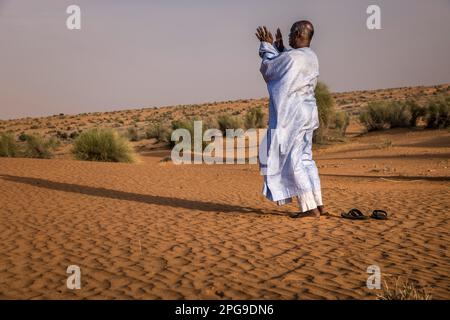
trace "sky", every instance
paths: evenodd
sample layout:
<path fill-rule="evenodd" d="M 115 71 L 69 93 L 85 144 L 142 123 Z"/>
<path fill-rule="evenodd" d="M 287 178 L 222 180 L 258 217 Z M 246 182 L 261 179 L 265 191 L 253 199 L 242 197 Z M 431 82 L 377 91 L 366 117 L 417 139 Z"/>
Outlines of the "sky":
<path fill-rule="evenodd" d="M 287 46 L 288 32 L 293 22 L 304 19 L 310 20 L 316 26 L 312 47 L 319 57 L 321 79 L 334 91 L 346 91 L 450 83 L 450 0 L 242 0 L 121 0 L 0 0 L 0 119 L 114 110 L 266 97 L 266 86 L 259 72 L 258 41 L 254 34 L 257 26 L 264 25 L 274 31 L 280 26 Z M 81 8 L 81 30 L 68 30 L 66 26 L 66 8 L 74 3 Z M 381 10 L 381 30 L 369 30 L 366 26 L 367 6 L 377 4 Z"/>

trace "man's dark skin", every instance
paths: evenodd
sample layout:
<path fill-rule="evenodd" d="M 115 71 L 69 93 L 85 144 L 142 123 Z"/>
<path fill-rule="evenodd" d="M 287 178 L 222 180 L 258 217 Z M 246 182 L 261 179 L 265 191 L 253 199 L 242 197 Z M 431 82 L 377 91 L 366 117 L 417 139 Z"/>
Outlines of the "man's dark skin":
<path fill-rule="evenodd" d="M 289 37 L 289 44 L 293 49 L 297 49 L 306 47 L 310 47 L 311 40 L 314 34 L 314 28 L 312 24 L 308 21 L 302 20 L 304 21 L 299 21 L 293 24 L 290 30 Z M 274 45 L 279 52 L 283 52 L 285 48 L 284 46 L 281 32 L 279 28 L 277 29 L 275 43 L 271 32 L 264 26 L 262 27 L 258 27 L 256 34 L 255 34 L 259 41 L 267 42 Z M 312 216 L 315 217 L 320 217 L 320 215 L 329 215 L 326 211 L 324 206 L 318 206 L 317 208 L 306 212 L 303 212 L 294 216 L 295 218 L 300 217 Z"/>

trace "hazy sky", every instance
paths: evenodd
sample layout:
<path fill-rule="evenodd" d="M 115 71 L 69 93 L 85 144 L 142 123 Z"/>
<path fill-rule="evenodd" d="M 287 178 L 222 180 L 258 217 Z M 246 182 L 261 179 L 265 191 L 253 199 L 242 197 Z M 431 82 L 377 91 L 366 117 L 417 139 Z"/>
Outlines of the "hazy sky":
<path fill-rule="evenodd" d="M 312 45 L 319 57 L 321 77 L 334 91 L 341 91 L 450 83 L 450 0 L 310 0 L 189 0 L 70 0 L 0 0 L 0 119 L 65 113 L 69 114 L 120 109 L 263 97 L 267 95 L 265 84 L 259 72 L 258 41 L 254 35 L 256 26 L 264 24 L 274 30 L 278 25 L 281 29 L 287 46 L 287 34 L 292 23 L 301 19 L 310 19 L 316 27 L 316 33 Z M 82 31 L 71 31 L 66 28 L 66 7 L 74 3 L 81 7 Z M 378 4 L 381 8 L 382 30 L 367 30 L 366 25 L 366 8 L 371 4 Z"/>

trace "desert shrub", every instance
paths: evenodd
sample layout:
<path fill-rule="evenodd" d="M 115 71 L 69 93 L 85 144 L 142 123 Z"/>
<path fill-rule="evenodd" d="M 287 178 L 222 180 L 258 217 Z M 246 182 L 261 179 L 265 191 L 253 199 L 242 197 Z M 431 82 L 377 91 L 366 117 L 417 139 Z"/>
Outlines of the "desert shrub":
<path fill-rule="evenodd" d="M 400 278 L 397 278 L 394 285 L 389 286 L 385 280 L 382 290 L 383 289 L 382 293 L 377 296 L 379 300 L 431 300 L 431 295 L 423 288 L 418 287 L 414 282 L 406 280 L 402 282 Z"/>
<path fill-rule="evenodd" d="M 405 127 L 409 127 L 411 120 L 411 114 L 408 105 L 402 102 L 393 101 L 388 104 L 387 117 L 386 121 L 389 125 L 390 128 Z"/>
<path fill-rule="evenodd" d="M 27 140 L 28 135 L 24 132 L 22 132 L 18 137 L 19 141 L 24 142 Z"/>
<path fill-rule="evenodd" d="M 265 116 L 260 106 L 258 107 L 254 107 L 250 109 L 247 113 L 245 117 L 245 127 L 246 129 L 257 128 L 264 128 L 266 125 L 265 120 L 264 122 Z"/>
<path fill-rule="evenodd" d="M 81 133 L 75 140 L 72 152 L 76 159 L 90 161 L 119 162 L 133 162 L 135 159 L 135 154 L 132 147 L 126 138 L 119 135 L 114 129 L 107 129 L 93 128 Z"/>
<path fill-rule="evenodd" d="M 69 138 L 73 140 L 77 138 L 79 136 L 79 132 L 78 131 L 74 131 L 70 133 Z"/>
<path fill-rule="evenodd" d="M 378 101 L 376 102 L 370 102 L 367 106 L 365 110 L 360 113 L 359 121 L 364 125 L 365 125 L 368 131 L 382 130 L 383 129 L 389 128 L 389 121 L 388 123 L 389 115 L 389 103 L 384 101 Z"/>
<path fill-rule="evenodd" d="M 171 132 L 169 127 L 161 123 L 154 123 L 149 126 L 146 131 L 146 138 L 149 139 L 156 139 L 158 143 L 159 142 L 169 143 L 171 138 Z"/>
<path fill-rule="evenodd" d="M 180 129 L 184 129 L 188 130 L 191 134 L 193 137 L 194 131 L 194 126 L 193 121 L 189 120 L 175 120 L 171 122 L 171 129 L 174 130 Z"/>
<path fill-rule="evenodd" d="M 34 135 L 28 135 L 26 138 L 23 154 L 26 157 L 32 158 L 49 159 L 53 157 L 53 152 L 58 146 L 58 141 L 54 137 L 46 139 L 38 135 L 32 134 Z"/>
<path fill-rule="evenodd" d="M 448 94 L 447 96 L 435 99 L 428 102 L 426 109 L 426 124 L 427 128 L 446 128 L 450 126 L 450 97 Z"/>
<path fill-rule="evenodd" d="M 340 112 L 336 112 L 334 120 L 334 124 L 336 129 L 337 129 L 340 134 L 340 135 L 344 136 L 347 128 L 350 122 L 350 117 L 348 113 L 349 112 L 341 111 Z"/>
<path fill-rule="evenodd" d="M 66 132 L 62 131 L 57 131 L 56 135 L 57 137 L 58 138 L 62 140 L 67 140 L 69 136 L 68 135 Z"/>
<path fill-rule="evenodd" d="M 169 143 L 172 147 L 178 142 L 176 141 L 172 141 L 171 138 L 172 132 L 178 129 L 185 129 L 189 131 L 191 138 L 191 146 L 195 145 L 194 144 L 194 124 L 192 120 L 173 120 L 171 124 L 170 139 Z"/>
<path fill-rule="evenodd" d="M 240 129 L 243 127 L 241 119 L 235 116 L 231 116 L 227 114 L 222 114 L 217 117 L 218 129 L 221 130 L 224 135 L 226 134 L 226 129 Z"/>
<path fill-rule="evenodd" d="M 319 82 L 315 89 L 315 96 L 317 104 L 319 117 L 320 125 L 324 127 L 328 127 L 330 120 L 333 115 L 334 109 L 334 100 L 330 91 L 328 87 L 323 83 Z"/>
<path fill-rule="evenodd" d="M 0 133 L 0 157 L 14 157 L 17 155 L 18 147 L 16 142 L 14 138 L 11 134 L 4 133 Z"/>
<path fill-rule="evenodd" d="M 409 125 L 412 127 L 416 127 L 419 119 L 424 116 L 425 116 L 426 110 L 423 106 L 421 106 L 414 100 L 407 100 L 405 104 L 409 110 L 410 116 L 411 116 Z"/>
<path fill-rule="evenodd" d="M 319 82 L 315 89 L 315 96 L 318 110 L 319 122 L 319 127 L 314 133 L 313 142 L 319 143 L 323 141 L 328 130 L 329 125 L 334 113 L 334 100 L 330 91 L 328 87 L 323 83 Z"/>
<path fill-rule="evenodd" d="M 185 129 L 189 131 L 191 138 L 191 147 L 194 148 L 194 121 L 202 121 L 202 126 L 201 130 L 202 138 L 206 130 L 211 129 L 217 129 L 218 124 L 216 119 L 210 117 L 205 119 L 194 118 L 190 120 L 176 120 L 172 121 L 171 130 L 169 136 L 170 146 L 174 146 L 178 141 L 171 141 L 172 132 L 178 129 Z M 206 147 L 209 143 L 208 141 L 202 141 L 202 148 Z"/>
<path fill-rule="evenodd" d="M 427 128 L 446 128 L 450 126 L 450 95 L 435 98 L 428 101 L 426 107 L 421 106 L 415 100 L 409 100 L 405 102 L 392 101 L 370 102 L 367 107 L 360 115 L 360 122 L 365 125 L 368 131 L 378 130 L 390 128 L 403 127 L 417 127 L 418 119 L 425 118 Z"/>
<path fill-rule="evenodd" d="M 127 130 L 127 135 L 130 141 L 139 141 L 139 135 L 138 131 L 136 127 L 129 127 Z"/>

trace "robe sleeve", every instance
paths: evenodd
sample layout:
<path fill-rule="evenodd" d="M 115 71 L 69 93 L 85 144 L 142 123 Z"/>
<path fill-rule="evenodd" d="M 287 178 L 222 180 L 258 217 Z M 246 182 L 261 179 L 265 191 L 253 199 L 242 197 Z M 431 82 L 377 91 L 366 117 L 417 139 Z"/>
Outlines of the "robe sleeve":
<path fill-rule="evenodd" d="M 288 71 L 292 63 L 292 59 L 287 50 L 281 53 L 271 44 L 267 42 L 261 42 L 259 52 L 259 54 L 262 59 L 260 70 L 264 78 L 267 83 L 280 80 Z"/>

